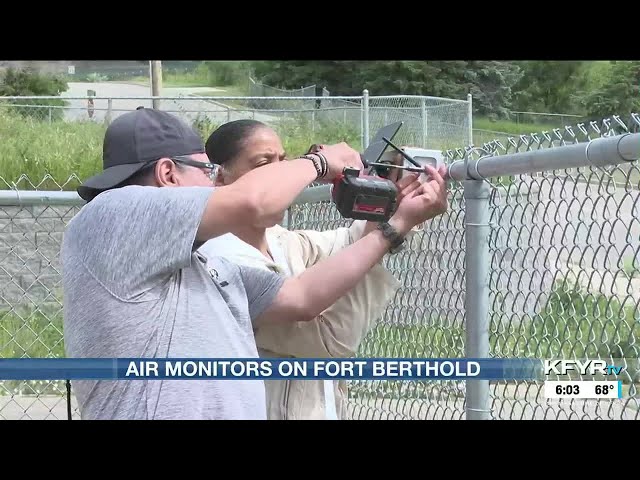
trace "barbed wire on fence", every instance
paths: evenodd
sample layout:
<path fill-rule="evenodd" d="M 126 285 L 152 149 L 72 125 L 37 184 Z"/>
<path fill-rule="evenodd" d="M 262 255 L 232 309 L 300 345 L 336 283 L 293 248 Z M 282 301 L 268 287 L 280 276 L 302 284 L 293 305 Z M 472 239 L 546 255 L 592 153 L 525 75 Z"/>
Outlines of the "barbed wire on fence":
<path fill-rule="evenodd" d="M 545 130 L 527 135 L 511 135 L 505 134 L 503 138 L 496 138 L 478 145 L 485 149 L 497 155 L 525 151 L 530 151 L 543 148 L 550 148 L 590 141 L 596 138 L 618 135 L 624 133 L 636 133 L 640 131 L 640 113 L 630 113 L 628 117 L 624 119 L 617 114 L 599 121 L 581 122 L 574 125 L 568 125 L 563 128 L 555 128 L 549 131 Z M 449 161 L 462 160 L 468 155 L 477 155 L 481 154 L 472 144 L 468 146 L 448 149 L 442 153 Z"/>

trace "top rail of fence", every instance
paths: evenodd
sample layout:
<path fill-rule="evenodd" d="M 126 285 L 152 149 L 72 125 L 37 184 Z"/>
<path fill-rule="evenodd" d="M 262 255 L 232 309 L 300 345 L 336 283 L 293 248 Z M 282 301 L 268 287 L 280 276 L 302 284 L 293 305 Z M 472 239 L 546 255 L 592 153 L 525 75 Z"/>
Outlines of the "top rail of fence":
<path fill-rule="evenodd" d="M 194 100 L 205 99 L 220 100 L 224 99 L 243 100 L 303 100 L 307 101 L 312 100 L 362 100 L 363 96 L 333 96 L 329 97 L 323 96 L 267 96 L 198 96 L 190 94 L 181 96 L 90 96 L 86 95 L 82 96 L 0 96 L 0 100 L 85 100 L 89 99 L 96 100 L 167 100 L 171 101 L 180 100 Z M 386 98 L 384 97 L 368 97 L 371 98 Z M 408 97 L 398 97 L 402 99 Z M 439 99 L 445 101 L 449 99 Z"/>
<path fill-rule="evenodd" d="M 530 174 L 543 171 L 591 166 L 602 167 L 635 161 L 640 158 L 640 133 L 627 133 L 615 136 L 597 138 L 590 141 L 544 149 L 496 156 L 489 152 L 479 158 L 454 161 L 448 165 L 449 176 L 453 179 L 459 181 L 470 179 L 480 180 L 502 175 Z M 0 205 L 83 205 L 82 199 L 75 192 L 0 190 Z M 322 185 L 305 189 L 292 204 L 311 203 L 330 200 L 330 185 Z"/>
<path fill-rule="evenodd" d="M 0 190 L 0 206 L 31 206 L 40 205 L 63 206 L 81 206 L 86 202 L 74 191 L 39 191 L 19 190 Z"/>
<path fill-rule="evenodd" d="M 365 97 L 363 95 L 351 96 L 259 96 L 200 96 L 196 94 L 187 94 L 189 95 L 169 96 L 93 96 L 89 95 L 73 96 L 0 96 L 1 100 L 85 100 L 89 99 L 98 100 L 167 100 L 204 99 L 209 99 L 218 100 L 222 99 L 245 100 L 303 100 L 307 101 L 312 100 L 361 100 Z M 381 96 L 369 95 L 369 99 L 387 100 L 394 99 L 420 99 L 463 104 L 468 103 L 468 100 L 429 96 L 411 95 L 395 95 Z"/>
<path fill-rule="evenodd" d="M 547 171 L 586 167 L 605 167 L 635 161 L 640 158 L 640 133 L 627 133 L 615 136 L 596 138 L 590 141 L 539 150 L 535 150 L 503 155 L 495 155 L 485 150 L 486 155 L 475 159 L 457 160 L 449 165 L 449 174 L 452 179 L 460 181 L 467 179 L 481 180 L 495 177 L 537 173 Z"/>
<path fill-rule="evenodd" d="M 392 95 L 380 96 L 370 95 L 369 98 L 382 99 L 419 99 L 432 100 L 443 101 L 451 103 L 459 103 L 464 104 L 468 103 L 468 99 L 457 99 L 445 97 L 426 96 L 420 95 Z M 339 98 L 333 96 L 329 98 Z M 322 98 L 327 98 L 326 96 Z"/>

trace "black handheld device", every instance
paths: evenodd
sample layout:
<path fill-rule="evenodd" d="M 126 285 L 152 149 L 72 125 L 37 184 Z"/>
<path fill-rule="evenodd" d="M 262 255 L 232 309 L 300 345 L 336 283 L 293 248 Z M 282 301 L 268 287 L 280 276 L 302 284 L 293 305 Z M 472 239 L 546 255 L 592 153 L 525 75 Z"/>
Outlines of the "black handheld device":
<path fill-rule="evenodd" d="M 403 125 L 401 121 L 387 125 L 378 131 L 367 148 L 361 155 L 361 159 L 364 166 L 370 170 L 364 176 L 360 170 L 352 168 L 345 168 L 341 175 L 334 179 L 331 197 L 342 217 L 347 218 L 381 222 L 386 221 L 394 214 L 397 207 L 397 198 L 398 192 L 395 183 L 388 179 L 388 173 L 391 168 L 423 173 L 424 169 L 413 159 L 393 144 L 392 140 Z M 417 167 L 409 167 L 379 162 L 389 145 Z M 312 145 L 308 152 L 312 153 L 321 149 L 319 145 Z"/>
<path fill-rule="evenodd" d="M 334 180 L 332 192 L 332 200 L 342 217 L 356 219 L 381 222 L 388 220 L 396 210 L 398 192 L 394 183 L 387 179 L 370 175 L 360 176 L 360 170 L 352 168 L 345 168 L 341 176 Z"/>
<path fill-rule="evenodd" d="M 345 168 L 341 176 L 333 181 L 332 200 L 343 217 L 348 218 L 381 222 L 386 221 L 394 214 L 397 207 L 397 197 L 398 193 L 396 185 L 388 179 L 388 170 L 395 166 L 378 162 L 385 152 L 388 146 L 394 146 L 390 143 L 402 126 L 404 122 L 395 122 L 380 129 L 376 134 L 365 151 L 361 155 L 362 162 L 365 168 L 369 168 L 368 174 L 363 175 L 359 169 Z"/>

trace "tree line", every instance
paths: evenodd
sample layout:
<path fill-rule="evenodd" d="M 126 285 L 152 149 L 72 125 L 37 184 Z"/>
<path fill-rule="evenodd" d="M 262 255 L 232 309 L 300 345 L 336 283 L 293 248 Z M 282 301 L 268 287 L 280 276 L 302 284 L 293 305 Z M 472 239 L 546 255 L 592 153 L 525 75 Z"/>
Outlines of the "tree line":
<path fill-rule="evenodd" d="M 259 61 L 247 65 L 256 79 L 270 86 L 292 89 L 314 84 L 321 88 L 325 87 L 334 95 L 360 95 L 365 87 L 373 95 L 390 95 L 394 94 L 423 95 L 464 99 L 469 92 L 473 95 L 474 113 L 490 118 L 509 118 L 509 111 L 523 111 L 574 114 L 596 119 L 614 115 L 626 116 L 632 112 L 640 113 L 640 61 L 549 61 Z"/>
<path fill-rule="evenodd" d="M 535 112 L 579 115 L 586 120 L 594 120 L 615 115 L 626 117 L 631 113 L 640 113 L 640 61 L 472 61 L 246 61 L 162 62 L 167 68 L 179 70 L 181 66 L 200 75 L 211 86 L 247 84 L 249 76 L 262 83 L 276 88 L 297 89 L 303 86 L 316 85 L 318 96 L 324 86 L 333 95 L 360 95 L 363 89 L 368 89 L 371 95 L 426 95 L 439 97 L 465 99 L 469 92 L 473 95 L 474 114 L 492 119 L 508 119 L 511 112 Z M 29 70 L 16 71 L 8 69 L 0 80 L 0 95 L 54 95 L 66 89 L 66 79 Z"/>

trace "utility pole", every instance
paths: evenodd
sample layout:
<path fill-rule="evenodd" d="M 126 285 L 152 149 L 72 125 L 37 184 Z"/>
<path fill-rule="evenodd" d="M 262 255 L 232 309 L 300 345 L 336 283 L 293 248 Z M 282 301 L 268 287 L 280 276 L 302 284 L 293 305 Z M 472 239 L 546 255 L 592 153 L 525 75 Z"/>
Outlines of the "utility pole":
<path fill-rule="evenodd" d="M 162 68 L 161 61 L 150 61 L 151 92 L 152 96 L 157 97 L 161 96 L 162 84 Z M 153 99 L 152 103 L 154 109 L 160 109 L 160 103 L 159 99 Z"/>

